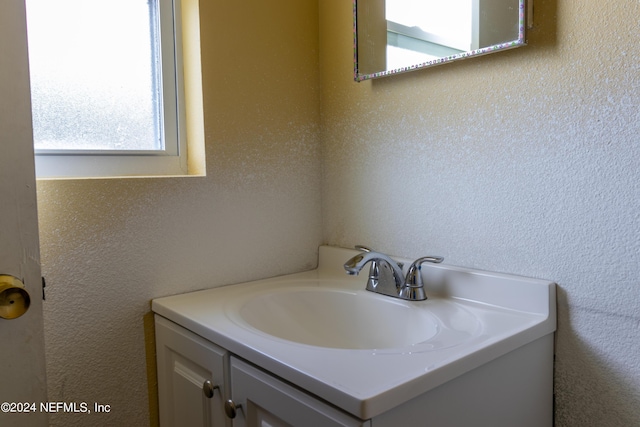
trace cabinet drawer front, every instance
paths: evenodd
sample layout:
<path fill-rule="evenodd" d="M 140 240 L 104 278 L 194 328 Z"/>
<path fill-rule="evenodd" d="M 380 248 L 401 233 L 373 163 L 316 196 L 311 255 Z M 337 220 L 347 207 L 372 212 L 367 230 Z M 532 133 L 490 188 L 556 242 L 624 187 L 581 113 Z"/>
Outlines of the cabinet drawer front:
<path fill-rule="evenodd" d="M 363 421 L 343 412 L 292 386 L 234 357 L 231 357 L 232 400 L 241 407 L 233 423 L 234 427 L 370 427 L 370 421 Z"/>
<path fill-rule="evenodd" d="M 224 416 L 223 405 L 226 398 L 225 364 L 228 357 L 226 351 L 162 317 L 157 315 L 155 319 L 160 422 L 161 427 L 202 426 L 228 426 L 231 422 Z"/>

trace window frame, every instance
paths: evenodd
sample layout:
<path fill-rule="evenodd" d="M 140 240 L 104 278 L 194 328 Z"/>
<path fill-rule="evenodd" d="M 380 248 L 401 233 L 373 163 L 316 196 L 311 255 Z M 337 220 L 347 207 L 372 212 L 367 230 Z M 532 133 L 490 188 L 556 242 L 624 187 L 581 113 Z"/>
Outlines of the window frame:
<path fill-rule="evenodd" d="M 158 14 L 155 21 L 159 27 L 159 47 L 160 77 L 159 94 L 162 113 L 159 118 L 164 146 L 164 150 L 47 150 L 39 149 L 35 150 L 36 178 L 41 179 L 70 178 L 106 178 L 152 176 L 177 176 L 188 175 L 186 114 L 183 65 L 181 0 L 157 0 Z"/>

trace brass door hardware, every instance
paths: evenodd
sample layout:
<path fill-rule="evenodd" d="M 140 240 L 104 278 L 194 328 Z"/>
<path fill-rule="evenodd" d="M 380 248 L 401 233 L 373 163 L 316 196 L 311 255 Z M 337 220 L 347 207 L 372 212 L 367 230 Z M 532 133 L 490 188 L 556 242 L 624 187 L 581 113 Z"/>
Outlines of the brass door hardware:
<path fill-rule="evenodd" d="M 14 319 L 23 315 L 28 310 L 30 303 L 30 296 L 21 280 L 11 275 L 0 275 L 0 318 L 7 319 Z"/>

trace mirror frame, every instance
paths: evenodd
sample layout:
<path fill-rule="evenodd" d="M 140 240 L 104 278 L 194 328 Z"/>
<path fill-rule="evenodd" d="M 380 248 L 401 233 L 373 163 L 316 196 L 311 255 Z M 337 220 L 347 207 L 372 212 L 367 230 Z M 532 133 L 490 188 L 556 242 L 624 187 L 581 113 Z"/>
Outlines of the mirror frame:
<path fill-rule="evenodd" d="M 517 39 L 499 44 L 444 57 L 396 69 L 388 70 L 367 74 L 363 74 L 359 73 L 358 64 L 358 46 L 357 23 L 357 4 L 358 0 L 353 0 L 353 26 L 354 48 L 354 80 L 358 82 L 412 71 L 456 61 L 520 47 L 526 45 L 526 29 L 532 29 L 533 5 L 533 0 L 519 0 L 519 31 Z"/>

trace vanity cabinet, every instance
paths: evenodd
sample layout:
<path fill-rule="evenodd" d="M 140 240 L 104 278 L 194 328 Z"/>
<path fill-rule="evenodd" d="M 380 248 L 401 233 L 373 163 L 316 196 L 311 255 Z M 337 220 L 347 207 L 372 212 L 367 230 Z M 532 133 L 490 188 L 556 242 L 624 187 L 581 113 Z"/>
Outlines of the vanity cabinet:
<path fill-rule="evenodd" d="M 161 316 L 156 315 L 156 336 L 160 421 L 160 427 L 204 426 L 227 427 L 372 427 L 421 426 L 426 419 L 432 425 L 440 427 L 457 427 L 471 425 L 534 427 L 552 426 L 552 403 L 549 392 L 552 388 L 552 361 L 540 354 L 552 354 L 553 334 L 543 337 L 400 405 L 369 420 L 363 420 L 323 401 L 311 394 L 276 377 Z"/>
<path fill-rule="evenodd" d="M 329 405 L 232 355 L 222 348 L 156 314 L 155 319 L 160 419 L 161 427 L 201 426 L 252 427 L 264 426 L 279 427 L 301 426 L 310 427 L 371 427 L 370 421 L 363 421 Z"/>
<path fill-rule="evenodd" d="M 431 294 L 427 301 L 409 303 L 365 291 L 363 279 L 344 275 L 344 262 L 360 252 L 321 246 L 317 270 L 155 299 L 151 307 L 155 314 L 161 426 L 272 427 L 345 426 L 406 427 L 433 426 L 549 427 L 553 425 L 553 363 L 555 320 L 555 286 L 553 282 L 439 264 L 423 265 L 421 272 Z M 400 325 L 418 326 L 426 335 L 406 336 Z M 376 318 L 387 319 L 374 325 Z"/>

